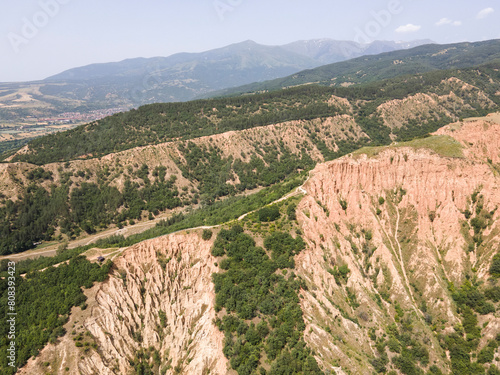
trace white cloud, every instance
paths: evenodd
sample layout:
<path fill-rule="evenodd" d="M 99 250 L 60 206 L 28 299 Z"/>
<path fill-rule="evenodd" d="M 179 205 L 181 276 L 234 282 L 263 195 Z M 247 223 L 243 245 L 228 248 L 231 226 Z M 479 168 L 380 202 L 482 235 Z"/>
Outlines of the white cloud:
<path fill-rule="evenodd" d="M 398 33 L 406 33 L 415 32 L 421 29 L 421 26 L 419 25 L 407 24 L 408 25 L 403 25 L 399 27 L 395 30 Z"/>
<path fill-rule="evenodd" d="M 476 18 L 478 19 L 482 19 L 487 17 L 494 12 L 494 9 L 490 7 L 482 10 L 477 14 Z"/>
<path fill-rule="evenodd" d="M 462 22 L 460 21 L 453 21 L 448 18 L 443 18 L 436 22 L 436 26 L 442 26 L 446 25 L 461 26 L 462 24 Z"/>
<path fill-rule="evenodd" d="M 443 18 L 439 20 L 436 24 L 437 26 L 441 26 L 449 24 L 452 22 L 450 19 L 446 18 Z"/>

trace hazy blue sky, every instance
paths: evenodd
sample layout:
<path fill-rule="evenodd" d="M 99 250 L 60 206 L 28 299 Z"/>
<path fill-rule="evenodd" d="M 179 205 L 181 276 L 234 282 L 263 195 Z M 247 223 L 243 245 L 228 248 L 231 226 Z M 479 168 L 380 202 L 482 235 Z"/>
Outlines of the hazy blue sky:
<path fill-rule="evenodd" d="M 3 0 L 0 4 L 0 81 L 18 81 L 42 79 L 67 69 L 92 63 L 116 61 L 136 57 L 166 56 L 179 52 L 199 52 L 250 39 L 262 44 L 275 45 L 304 39 L 327 38 L 342 40 L 411 40 L 428 38 L 440 43 L 483 40 L 500 38 L 500 3 L 496 0 L 362 0 L 346 1 L 324 0 L 148 0 L 141 2 L 134 0 Z"/>

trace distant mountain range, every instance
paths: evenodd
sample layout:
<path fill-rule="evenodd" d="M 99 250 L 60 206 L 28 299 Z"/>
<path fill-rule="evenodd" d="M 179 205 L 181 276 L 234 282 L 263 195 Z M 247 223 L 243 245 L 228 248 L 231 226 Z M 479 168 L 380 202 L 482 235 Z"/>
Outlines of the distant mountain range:
<path fill-rule="evenodd" d="M 375 55 L 358 57 L 350 60 L 326 65 L 292 74 L 286 77 L 268 81 L 255 83 L 225 90 L 218 93 L 220 95 L 236 95 L 245 93 L 269 91 L 311 83 L 329 86 L 343 87 L 406 75 L 422 73 L 437 70 L 463 68 L 475 66 L 491 62 L 500 59 L 500 39 L 479 42 L 450 44 L 446 45 L 432 44 L 423 45 L 408 49 L 388 52 Z"/>
<path fill-rule="evenodd" d="M 157 84 L 164 81 L 189 80 L 195 80 L 207 90 L 219 89 L 230 86 L 237 82 L 248 80 L 252 82 L 275 78 L 291 72 L 295 72 L 309 68 L 346 60 L 357 57 L 410 48 L 433 42 L 429 40 L 422 40 L 410 42 L 376 41 L 369 44 L 361 44 L 350 41 L 339 41 L 328 39 L 296 41 L 282 46 L 268 46 L 259 44 L 251 40 L 200 53 L 180 53 L 165 57 L 143 58 L 129 59 L 119 62 L 89 65 L 71 69 L 45 79 L 50 82 L 63 81 L 121 80 L 149 76 L 154 77 Z"/>
<path fill-rule="evenodd" d="M 155 102 L 164 102 L 187 101 L 212 92 L 255 82 L 260 82 L 290 75 L 303 70 L 364 55 L 392 51 L 432 42 L 427 40 L 411 42 L 395 42 L 377 41 L 367 44 L 327 39 L 300 41 L 281 46 L 267 46 L 248 41 L 200 53 L 181 53 L 166 57 L 142 58 L 128 59 L 120 62 L 93 64 L 68 70 L 40 81 L 0 84 L 0 120 L 11 120 L 28 115 L 37 117 L 56 114 L 67 111 L 86 111 L 97 109 L 127 106 L 132 107 Z"/>
<path fill-rule="evenodd" d="M 435 43 L 430 40 L 417 40 L 408 42 L 400 41 L 377 41 L 367 44 L 362 44 L 352 41 L 338 41 L 330 39 L 316 39 L 314 40 L 307 40 L 299 41 L 281 46 L 284 49 L 310 58 L 322 64 L 319 65 L 330 64 L 366 55 L 372 55 L 404 49 L 412 48 L 421 45 Z"/>

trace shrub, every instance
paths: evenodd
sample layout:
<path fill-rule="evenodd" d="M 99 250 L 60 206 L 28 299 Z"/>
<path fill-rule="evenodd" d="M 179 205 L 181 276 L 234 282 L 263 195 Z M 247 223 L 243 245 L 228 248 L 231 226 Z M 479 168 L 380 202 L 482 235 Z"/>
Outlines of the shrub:
<path fill-rule="evenodd" d="M 339 200 L 339 204 L 340 204 L 342 209 L 345 211 L 347 210 L 348 205 L 346 200 L 340 199 Z"/>
<path fill-rule="evenodd" d="M 328 272 L 333 275 L 337 284 L 340 285 L 347 282 L 349 273 L 350 273 L 350 270 L 347 265 L 342 265 L 340 266 L 335 266 L 334 269 L 328 269 Z"/>
<path fill-rule="evenodd" d="M 287 208 L 287 215 L 289 220 L 292 221 L 296 220 L 296 212 L 295 212 L 297 207 L 296 204 L 290 204 Z"/>
<path fill-rule="evenodd" d="M 496 286 L 495 286 L 485 290 L 484 295 L 485 293 L 485 297 L 494 302 L 496 302 L 500 301 L 500 287 Z"/>
<path fill-rule="evenodd" d="M 435 365 L 431 365 L 429 369 L 428 374 L 433 375 L 443 375 L 442 371 Z"/>
<path fill-rule="evenodd" d="M 485 221 L 482 217 L 476 217 L 471 220 L 471 224 L 474 229 L 474 231 L 477 235 L 482 229 L 486 228 L 487 225 Z"/>
<path fill-rule="evenodd" d="M 202 233 L 202 239 L 206 241 L 211 239 L 212 235 L 212 231 L 208 229 L 204 229 Z"/>
<path fill-rule="evenodd" d="M 491 265 L 489 269 L 489 273 L 492 274 L 490 275 L 496 278 L 500 277 L 500 254 L 496 254 L 493 258 L 493 260 Z"/>
<path fill-rule="evenodd" d="M 477 357 L 477 362 L 480 363 L 484 364 L 485 363 L 489 363 L 493 361 L 494 357 L 495 348 L 488 346 L 487 346 L 480 351 Z"/>
<path fill-rule="evenodd" d="M 258 218 L 259 221 L 264 222 L 271 222 L 276 220 L 280 217 L 280 213 L 278 207 L 274 205 L 273 206 L 265 207 L 261 209 L 257 212 Z"/>

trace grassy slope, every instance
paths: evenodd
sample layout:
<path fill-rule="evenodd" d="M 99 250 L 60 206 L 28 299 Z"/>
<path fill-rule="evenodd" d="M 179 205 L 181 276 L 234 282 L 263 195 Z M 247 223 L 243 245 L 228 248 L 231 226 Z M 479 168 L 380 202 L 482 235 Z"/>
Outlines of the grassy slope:
<path fill-rule="evenodd" d="M 369 157 L 374 157 L 386 150 L 398 148 L 409 147 L 417 150 L 422 149 L 428 149 L 443 157 L 458 158 L 463 158 L 464 156 L 462 150 L 463 146 L 457 141 L 450 136 L 442 135 L 437 135 L 424 138 L 419 138 L 411 141 L 395 143 L 389 146 L 369 147 L 364 147 L 354 152 L 353 155 L 358 155 L 365 154 Z"/>

